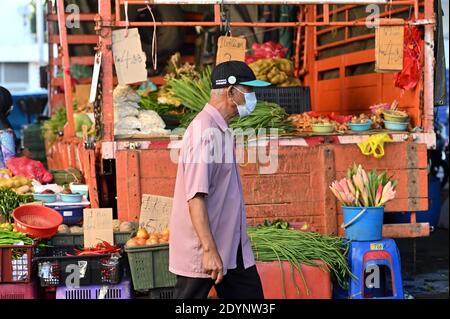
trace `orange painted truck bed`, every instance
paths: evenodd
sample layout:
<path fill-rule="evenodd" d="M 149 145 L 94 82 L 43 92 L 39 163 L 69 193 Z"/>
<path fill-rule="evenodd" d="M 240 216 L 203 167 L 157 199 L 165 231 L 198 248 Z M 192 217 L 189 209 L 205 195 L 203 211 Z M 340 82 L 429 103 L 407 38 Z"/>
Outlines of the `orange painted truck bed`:
<path fill-rule="evenodd" d="M 401 142 L 385 144 L 386 156 L 380 160 L 362 155 L 355 144 L 323 144 L 310 147 L 294 146 L 279 146 L 279 169 L 274 175 L 264 175 L 259 173 L 255 164 L 242 165 L 240 169 L 249 224 L 261 223 L 266 219 L 282 218 L 292 222 L 307 222 L 320 232 L 330 234 L 343 234 L 339 226 L 342 222 L 342 211 L 328 187 L 332 180 L 343 176 L 347 168 L 355 162 L 363 164 L 366 169 L 387 169 L 399 182 L 397 197 L 386 208 L 386 212 L 417 211 L 428 210 L 427 163 L 427 148 L 425 144 Z M 166 148 L 141 150 L 120 150 L 116 152 L 117 182 L 117 199 L 119 220 L 138 220 L 142 193 L 166 196 L 173 196 L 176 174 L 176 164 L 170 160 L 170 151 Z M 410 227 L 400 226 L 396 228 L 388 225 L 386 230 L 390 236 L 397 237 L 425 236 L 429 231 L 425 224 L 417 224 L 413 232 Z"/>

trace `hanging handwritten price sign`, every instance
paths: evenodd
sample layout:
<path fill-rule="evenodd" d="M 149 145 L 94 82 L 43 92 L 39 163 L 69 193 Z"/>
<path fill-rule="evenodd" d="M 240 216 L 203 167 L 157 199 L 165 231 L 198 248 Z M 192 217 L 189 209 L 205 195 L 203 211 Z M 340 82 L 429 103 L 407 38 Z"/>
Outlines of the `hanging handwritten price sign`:
<path fill-rule="evenodd" d="M 126 29 L 122 29 L 113 31 L 112 36 L 113 43 L 112 48 L 114 58 L 114 62 L 119 84 L 122 85 L 147 81 L 146 56 L 142 49 L 140 37 L 137 28 L 133 28 L 128 30 L 128 35 Z"/>

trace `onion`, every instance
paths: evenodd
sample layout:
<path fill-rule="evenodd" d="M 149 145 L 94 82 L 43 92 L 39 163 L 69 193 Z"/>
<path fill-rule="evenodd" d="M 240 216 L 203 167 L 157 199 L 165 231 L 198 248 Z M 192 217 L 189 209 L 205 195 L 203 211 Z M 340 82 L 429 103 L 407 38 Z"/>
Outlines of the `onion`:
<path fill-rule="evenodd" d="M 145 228 L 140 228 L 136 235 L 137 238 L 141 238 L 145 240 L 149 239 L 149 234 Z"/>
<path fill-rule="evenodd" d="M 134 239 L 130 239 L 126 242 L 126 246 L 129 247 L 134 247 L 138 246 L 138 244 Z"/>
<path fill-rule="evenodd" d="M 138 238 L 134 241 L 138 244 L 136 245 L 142 246 L 146 244 L 147 239 L 142 238 Z"/>

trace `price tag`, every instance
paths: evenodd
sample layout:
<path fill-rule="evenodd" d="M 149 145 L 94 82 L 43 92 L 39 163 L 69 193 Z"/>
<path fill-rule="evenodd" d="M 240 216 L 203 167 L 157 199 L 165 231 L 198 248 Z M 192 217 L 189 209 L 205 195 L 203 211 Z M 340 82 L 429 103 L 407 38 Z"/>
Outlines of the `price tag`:
<path fill-rule="evenodd" d="M 403 70 L 403 59 L 404 37 L 404 26 L 380 26 L 376 28 L 375 37 L 375 72 L 395 72 Z M 403 21 L 403 19 L 390 19 L 393 20 Z M 383 22 L 383 19 L 379 20 Z"/>
<path fill-rule="evenodd" d="M 84 247 L 93 247 L 102 241 L 105 241 L 113 245 L 113 216 L 111 208 L 98 208 L 96 209 L 84 209 L 83 214 L 84 238 Z"/>
<path fill-rule="evenodd" d="M 230 60 L 245 61 L 246 43 L 246 39 L 237 37 L 221 36 L 218 40 L 218 49 L 217 53 L 216 64 L 221 64 L 219 63 L 230 61 Z"/>
<path fill-rule="evenodd" d="M 384 250 L 384 245 L 381 243 L 371 243 L 370 245 L 370 249 L 373 250 Z"/>
<path fill-rule="evenodd" d="M 113 40 L 112 49 L 114 58 L 114 62 L 119 84 L 122 85 L 147 81 L 146 56 L 142 49 L 140 37 L 137 28 L 133 28 L 128 30 L 128 35 L 126 29 L 115 30 L 112 34 L 112 42 Z"/>
<path fill-rule="evenodd" d="M 150 233 L 155 231 L 160 232 L 165 229 L 169 226 L 173 199 L 169 197 L 160 196 L 144 194 L 142 198 L 140 217 L 139 223 L 141 227 L 145 227 Z"/>

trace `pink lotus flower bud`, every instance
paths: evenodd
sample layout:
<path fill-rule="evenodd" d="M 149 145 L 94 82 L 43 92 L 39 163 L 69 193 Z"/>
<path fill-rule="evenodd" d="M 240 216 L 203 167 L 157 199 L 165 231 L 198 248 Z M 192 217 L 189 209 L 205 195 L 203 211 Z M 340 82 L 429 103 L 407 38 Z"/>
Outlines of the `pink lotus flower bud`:
<path fill-rule="evenodd" d="M 378 188 L 377 189 L 375 201 L 375 206 L 378 206 L 382 196 L 383 188 L 382 184 L 379 184 Z"/>
<path fill-rule="evenodd" d="M 384 187 L 382 193 L 381 199 L 379 205 L 380 206 L 384 205 L 386 203 L 391 200 L 395 198 L 396 192 L 393 187 L 391 181 L 389 181 Z"/>

